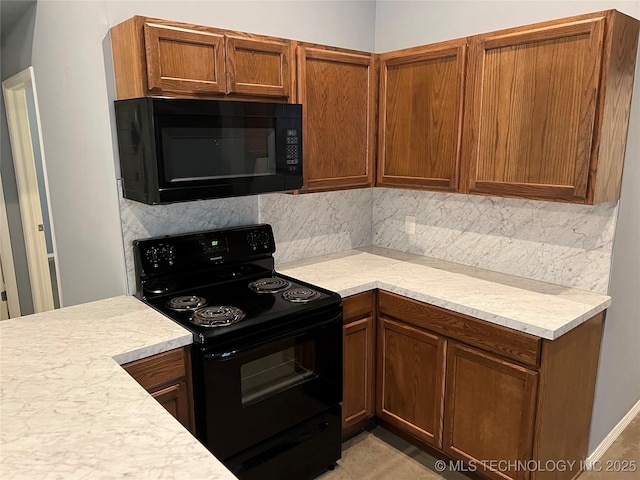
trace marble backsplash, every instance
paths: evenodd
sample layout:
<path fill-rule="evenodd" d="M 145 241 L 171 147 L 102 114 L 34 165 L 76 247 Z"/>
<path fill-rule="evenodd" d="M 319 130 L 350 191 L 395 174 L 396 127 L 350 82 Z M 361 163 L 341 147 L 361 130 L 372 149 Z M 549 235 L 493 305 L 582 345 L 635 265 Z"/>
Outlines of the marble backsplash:
<path fill-rule="evenodd" d="M 608 287 L 614 234 L 617 215 L 617 202 L 591 206 L 480 196 L 379 188 L 373 190 L 373 204 L 372 244 L 379 246 L 437 258 L 477 267 L 606 294 Z M 415 216 L 416 228 L 415 235 L 405 234 L 405 219 L 407 215 Z"/>
<path fill-rule="evenodd" d="M 268 195 L 240 197 L 151 206 L 121 198 L 120 207 L 129 295 L 135 293 L 135 283 L 132 241 L 141 238 L 190 232 L 255 223 L 271 223 L 276 241 L 275 262 L 281 263 L 364 246 L 371 245 L 371 217 L 372 189 L 355 190 L 297 195 L 273 193 Z"/>
<path fill-rule="evenodd" d="M 136 239 L 261 222 L 272 224 L 276 241 L 276 265 L 306 258 L 371 245 L 384 247 L 548 282 L 603 293 L 607 293 L 618 203 L 588 206 L 481 196 L 380 188 L 374 188 L 296 195 L 275 193 L 271 194 L 151 206 L 120 198 L 120 207 L 129 294 L 135 293 L 132 241 Z M 408 214 L 416 217 L 416 235 L 405 234 L 405 218 Z"/>
<path fill-rule="evenodd" d="M 258 208 L 259 202 L 257 196 L 242 197 L 208 200 L 152 206 L 120 198 L 120 211 L 123 237 L 128 290 L 129 294 L 135 294 L 135 283 L 132 240 L 157 236 L 192 232 L 238 225 L 258 223 Z"/>
<path fill-rule="evenodd" d="M 373 192 L 371 188 L 296 195 L 280 194 L 260 195 L 260 222 L 271 224 L 274 231 L 277 250 L 275 254 L 276 265 L 282 263 L 369 245 L 371 244 L 372 216 L 371 206 Z"/>

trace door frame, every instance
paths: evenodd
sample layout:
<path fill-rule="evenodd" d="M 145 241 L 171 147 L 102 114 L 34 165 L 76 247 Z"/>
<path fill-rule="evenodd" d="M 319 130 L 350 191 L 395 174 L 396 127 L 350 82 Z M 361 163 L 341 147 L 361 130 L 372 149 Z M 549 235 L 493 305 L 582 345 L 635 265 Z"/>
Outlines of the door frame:
<path fill-rule="evenodd" d="M 6 289 L 8 314 L 9 318 L 17 317 L 21 315 L 18 290 L 9 231 L 8 221 L 1 177 L 0 178 L 0 270 L 4 278 L 4 282 L 2 288 Z"/>
<path fill-rule="evenodd" d="M 43 218 L 35 166 L 35 159 L 32 139 L 36 139 L 41 156 L 48 211 L 53 245 L 58 293 L 62 304 L 56 245 L 49 199 L 49 191 L 39 112 L 37 107 L 38 103 L 33 67 L 31 66 L 2 82 L 2 87 L 15 172 L 24 234 L 28 268 L 35 313 L 54 309 L 54 303 L 49 262 L 43 226 Z M 35 125 L 30 125 L 27 107 L 27 98 L 26 91 L 31 87 L 35 106 Z M 37 132 L 31 132 L 34 126 Z M 31 134 L 37 133 L 37 138 Z"/>

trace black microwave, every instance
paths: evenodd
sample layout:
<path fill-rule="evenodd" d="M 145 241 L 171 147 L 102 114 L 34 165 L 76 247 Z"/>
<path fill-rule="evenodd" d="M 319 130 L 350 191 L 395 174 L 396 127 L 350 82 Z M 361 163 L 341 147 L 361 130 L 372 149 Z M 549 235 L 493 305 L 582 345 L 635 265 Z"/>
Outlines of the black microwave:
<path fill-rule="evenodd" d="M 157 204 L 295 190 L 302 187 L 302 105 L 296 104 L 145 97 L 115 101 L 116 124 L 124 198 L 150 204 Z"/>

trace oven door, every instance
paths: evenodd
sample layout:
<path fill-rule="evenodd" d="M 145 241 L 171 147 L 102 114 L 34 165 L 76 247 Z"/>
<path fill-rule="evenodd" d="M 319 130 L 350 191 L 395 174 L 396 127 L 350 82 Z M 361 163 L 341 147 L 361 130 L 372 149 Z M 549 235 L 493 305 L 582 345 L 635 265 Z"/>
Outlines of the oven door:
<path fill-rule="evenodd" d="M 338 405 L 342 398 L 342 311 L 322 321 L 296 322 L 310 325 L 290 331 L 252 345 L 247 345 L 223 351 L 205 351 L 201 356 L 203 398 L 201 402 L 200 420 L 202 427 L 206 429 L 206 445 L 219 459 L 224 459 L 327 410 Z"/>

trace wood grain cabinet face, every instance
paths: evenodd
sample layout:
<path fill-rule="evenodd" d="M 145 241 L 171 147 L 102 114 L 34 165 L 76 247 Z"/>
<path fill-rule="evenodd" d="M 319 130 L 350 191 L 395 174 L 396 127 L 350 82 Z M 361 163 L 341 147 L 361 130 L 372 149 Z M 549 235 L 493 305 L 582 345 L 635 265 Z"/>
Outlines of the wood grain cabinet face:
<path fill-rule="evenodd" d="M 116 85 L 116 95 L 118 99 L 157 95 L 176 97 L 224 98 L 231 99 L 236 97 L 254 100 L 268 98 L 274 101 L 285 101 L 291 97 L 292 70 L 291 65 L 292 41 L 282 39 L 139 16 L 135 16 L 110 29 Z"/>
<path fill-rule="evenodd" d="M 145 22 L 144 31 L 148 87 L 151 94 L 159 94 L 171 92 L 176 93 L 186 93 L 210 95 L 224 95 L 226 91 L 226 81 L 224 51 L 224 36 L 220 34 Z"/>
<path fill-rule="evenodd" d="M 304 175 L 304 190 L 309 191 L 336 188 L 373 186 L 375 149 L 376 75 L 373 54 L 302 45 L 298 47 L 297 55 L 298 65 L 298 102 L 303 105 Z"/>
<path fill-rule="evenodd" d="M 290 96 L 290 41 L 269 41 L 246 38 L 240 38 L 232 36 L 226 36 L 226 54 L 228 77 L 228 88 L 227 93 L 286 98 Z"/>
<path fill-rule="evenodd" d="M 380 79 L 379 144 L 377 185 L 422 188 L 433 190 L 457 191 L 460 156 L 466 38 L 427 46 L 398 51 L 380 55 Z"/>
<path fill-rule="evenodd" d="M 372 291 L 345 298 L 343 302 L 344 315 L 343 340 L 343 390 L 342 413 L 342 428 L 347 434 L 351 428 L 356 429 L 363 424 L 374 415 L 374 366 L 375 354 L 374 341 L 375 337 L 374 308 L 374 295 Z"/>
<path fill-rule="evenodd" d="M 638 22 L 614 11 L 578 17 L 470 37 L 464 136 L 464 171 L 467 177 L 462 190 L 474 193 L 544 199 L 580 203 L 596 203 L 618 199 L 637 46 Z"/>
<path fill-rule="evenodd" d="M 444 452 L 454 457 L 474 462 L 479 471 L 483 461 L 528 462 L 532 454 L 538 373 L 507 361 L 455 342 L 448 342 L 443 447 Z M 498 479 L 524 479 L 529 477 L 525 469 L 515 467 L 509 471 L 504 467 L 497 466 L 497 471 L 484 471 L 490 477 Z"/>
<path fill-rule="evenodd" d="M 343 428 L 347 428 L 363 420 L 372 417 L 374 413 L 373 403 L 374 347 L 374 324 L 372 315 L 362 319 L 351 322 L 344 326 L 343 391 L 342 413 L 343 417 Z"/>
<path fill-rule="evenodd" d="M 444 388 L 445 350 L 446 342 L 444 338 L 384 317 L 378 317 L 378 347 L 376 409 L 377 416 L 391 424 L 436 447 L 441 447 L 442 441 L 441 434 Z"/>
<path fill-rule="evenodd" d="M 191 377 L 190 354 L 188 347 L 184 347 L 165 352 L 125 364 L 122 367 L 170 413 L 191 432 L 195 433 L 194 409 Z"/>

